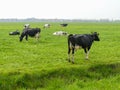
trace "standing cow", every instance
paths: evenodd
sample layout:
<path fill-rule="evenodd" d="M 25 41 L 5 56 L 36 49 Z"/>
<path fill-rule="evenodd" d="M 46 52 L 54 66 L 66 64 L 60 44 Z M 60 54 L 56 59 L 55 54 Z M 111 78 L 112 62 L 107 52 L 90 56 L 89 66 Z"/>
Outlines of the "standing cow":
<path fill-rule="evenodd" d="M 28 29 L 24 29 L 20 37 L 20 43 L 22 41 L 25 36 L 26 41 L 27 39 L 28 41 L 28 36 L 32 37 L 36 37 L 34 38 L 39 39 L 40 34 L 41 30 L 40 28 L 26 28 Z"/>
<path fill-rule="evenodd" d="M 67 27 L 69 25 L 65 23 L 62 24 L 59 24 L 63 27 Z"/>
<path fill-rule="evenodd" d="M 70 34 L 68 37 L 68 51 L 69 59 L 68 57 L 70 63 L 70 53 L 72 49 L 72 63 L 74 63 L 74 51 L 79 48 L 83 48 L 86 55 L 86 59 L 88 59 L 89 51 L 91 47 L 93 42 L 96 41 L 100 41 L 99 37 L 97 36 L 100 35 L 96 32 L 95 32 L 91 34 L 74 34 L 76 35 Z"/>

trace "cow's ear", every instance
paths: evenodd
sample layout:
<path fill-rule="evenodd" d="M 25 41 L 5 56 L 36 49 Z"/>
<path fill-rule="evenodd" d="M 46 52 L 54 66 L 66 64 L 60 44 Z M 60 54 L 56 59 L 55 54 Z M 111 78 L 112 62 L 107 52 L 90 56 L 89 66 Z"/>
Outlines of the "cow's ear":
<path fill-rule="evenodd" d="M 99 35 L 99 33 L 96 34 Z"/>

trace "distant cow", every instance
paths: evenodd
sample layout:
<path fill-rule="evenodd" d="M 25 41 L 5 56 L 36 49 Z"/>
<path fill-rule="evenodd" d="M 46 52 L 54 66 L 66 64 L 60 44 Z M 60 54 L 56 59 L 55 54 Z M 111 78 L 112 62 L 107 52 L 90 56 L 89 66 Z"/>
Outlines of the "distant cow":
<path fill-rule="evenodd" d="M 69 26 L 67 25 L 69 24 L 64 24 L 66 23 L 62 24 L 59 24 L 63 27 Z"/>
<path fill-rule="evenodd" d="M 58 32 L 54 32 L 53 35 L 59 36 L 68 35 L 68 33 L 63 31 L 56 31 Z"/>
<path fill-rule="evenodd" d="M 16 31 L 10 32 L 9 35 L 20 35 L 20 33 L 17 29 Z"/>
<path fill-rule="evenodd" d="M 27 39 L 28 41 L 28 36 L 32 37 L 36 37 L 34 38 L 38 39 L 40 34 L 41 30 L 40 28 L 27 28 L 29 29 L 24 29 L 20 37 L 20 43 L 22 41 L 25 36 L 26 41 Z"/>
<path fill-rule="evenodd" d="M 68 37 L 68 51 L 69 59 L 68 57 L 70 63 L 70 53 L 72 49 L 72 63 L 74 63 L 74 52 L 75 50 L 81 48 L 79 47 L 83 48 L 86 55 L 86 59 L 88 59 L 88 57 L 89 51 L 91 47 L 93 42 L 96 41 L 100 41 L 99 37 L 97 36 L 100 35 L 96 32 L 95 32 L 91 34 L 82 34 L 84 35 L 80 34 L 74 34 L 76 35 L 70 34 Z"/>
<path fill-rule="evenodd" d="M 43 28 L 50 28 L 50 24 L 45 24 Z"/>

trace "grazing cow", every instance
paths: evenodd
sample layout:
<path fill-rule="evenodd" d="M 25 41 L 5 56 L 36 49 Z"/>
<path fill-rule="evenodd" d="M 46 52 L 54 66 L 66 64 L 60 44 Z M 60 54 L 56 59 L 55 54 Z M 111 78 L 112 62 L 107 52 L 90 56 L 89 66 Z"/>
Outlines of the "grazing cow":
<path fill-rule="evenodd" d="M 16 31 L 10 32 L 9 35 L 20 35 L 20 33 L 17 29 Z"/>
<path fill-rule="evenodd" d="M 20 37 L 20 43 L 22 41 L 25 36 L 26 41 L 27 39 L 28 41 L 28 36 L 33 37 L 35 37 L 37 40 L 39 37 L 39 33 L 40 35 L 41 29 L 39 28 L 27 28 L 29 29 L 24 29 Z"/>
<path fill-rule="evenodd" d="M 50 28 L 50 24 L 45 24 L 43 28 Z"/>
<path fill-rule="evenodd" d="M 58 32 L 54 32 L 53 35 L 59 36 L 68 35 L 68 33 L 63 31 L 56 31 Z"/>
<path fill-rule="evenodd" d="M 68 37 L 68 51 L 69 59 L 68 57 L 70 63 L 70 53 L 72 49 L 72 63 L 74 63 L 74 51 L 80 48 L 80 47 L 83 48 L 86 55 L 86 59 L 88 59 L 88 57 L 89 51 L 91 47 L 93 42 L 96 41 L 100 41 L 99 37 L 97 36 L 100 35 L 96 32 L 95 32 L 91 34 L 82 34 L 84 35 L 80 34 L 74 34 L 76 35 L 70 34 Z"/>
<path fill-rule="evenodd" d="M 69 24 L 64 24 L 66 23 L 62 24 L 59 24 L 63 27 L 69 26 L 67 25 Z"/>

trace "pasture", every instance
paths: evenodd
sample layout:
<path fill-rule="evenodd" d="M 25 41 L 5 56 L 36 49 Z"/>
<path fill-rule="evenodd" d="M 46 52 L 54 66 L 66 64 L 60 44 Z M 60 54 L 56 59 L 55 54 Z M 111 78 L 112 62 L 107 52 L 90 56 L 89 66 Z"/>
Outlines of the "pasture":
<path fill-rule="evenodd" d="M 52 27 L 48 28 L 43 28 L 44 23 L 38 22 L 28 22 L 30 25 L 30 27 L 37 27 L 41 28 L 41 34 L 39 41 L 37 42 L 34 38 L 28 37 L 28 41 L 25 40 L 25 39 L 21 42 L 19 42 L 19 36 L 9 36 L 9 32 L 14 31 L 17 29 L 21 32 L 22 32 L 25 23 L 19 22 L 15 22 L 17 23 L 0 23 L 0 90 L 55 90 L 114 90 L 120 90 L 120 23 L 76 23 L 68 22 L 68 26 L 66 27 L 61 27 L 59 22 L 57 23 L 50 23 Z M 100 41 L 98 42 L 94 42 L 91 48 L 89 56 L 89 60 L 85 60 L 85 55 L 83 49 L 75 51 L 75 64 L 69 63 L 67 59 L 68 59 L 68 55 L 67 54 L 68 50 L 67 43 L 67 36 L 53 36 L 52 34 L 57 31 L 61 31 L 62 30 L 68 33 L 78 34 L 90 33 L 95 31 L 99 33 L 100 35 Z"/>

